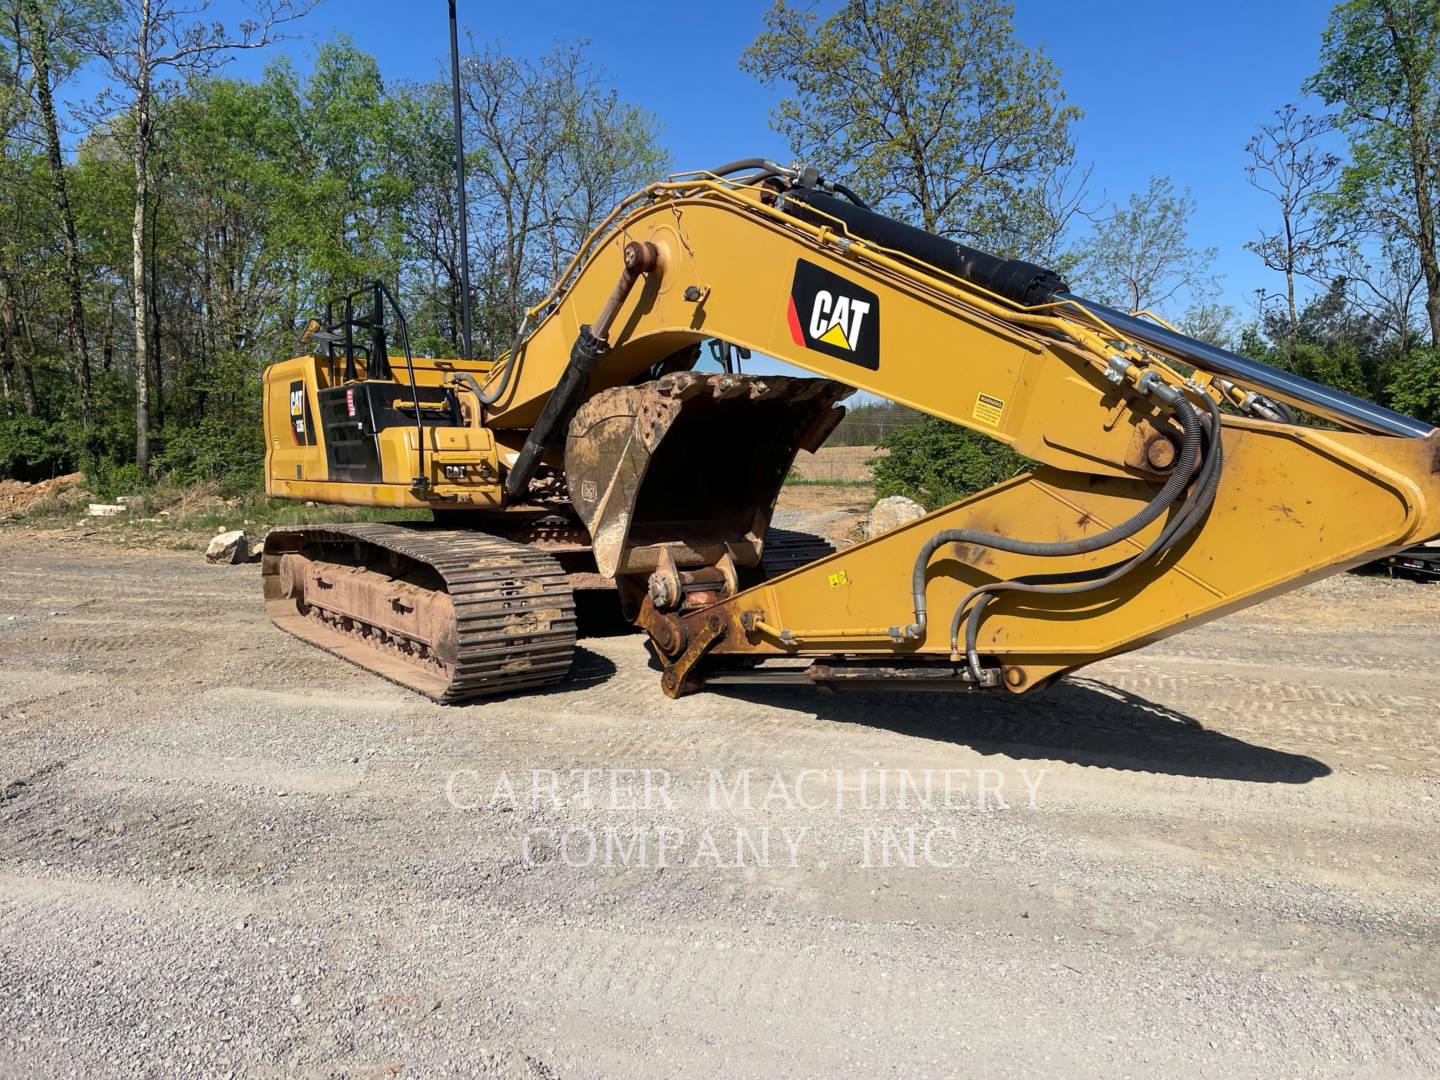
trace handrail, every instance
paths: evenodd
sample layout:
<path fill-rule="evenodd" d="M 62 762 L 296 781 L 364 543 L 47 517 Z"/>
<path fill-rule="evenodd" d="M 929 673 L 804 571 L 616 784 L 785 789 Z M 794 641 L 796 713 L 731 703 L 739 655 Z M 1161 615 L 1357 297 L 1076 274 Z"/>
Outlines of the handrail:
<path fill-rule="evenodd" d="M 375 279 L 374 288 L 388 299 L 399 323 L 403 340 L 409 380 L 413 399 L 417 436 L 417 469 L 418 475 L 412 483 L 412 487 L 419 488 L 423 493 L 429 482 L 424 466 L 424 434 L 419 389 L 415 376 L 414 361 L 408 330 L 408 323 L 403 310 L 392 292 L 383 280 Z M 381 319 L 380 306 L 377 301 L 375 317 Z"/>

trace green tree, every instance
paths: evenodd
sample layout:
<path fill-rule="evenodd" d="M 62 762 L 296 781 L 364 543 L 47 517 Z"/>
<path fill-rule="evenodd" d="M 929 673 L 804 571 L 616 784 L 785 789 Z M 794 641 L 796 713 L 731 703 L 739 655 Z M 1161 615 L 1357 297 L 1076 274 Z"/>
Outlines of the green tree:
<path fill-rule="evenodd" d="M 1145 191 L 1132 195 L 1124 207 L 1113 203 L 1110 214 L 1097 224 L 1094 234 L 1081 248 L 1073 282 L 1094 299 L 1131 311 L 1161 307 L 1184 291 L 1203 295 L 1213 290 L 1213 277 L 1208 272 L 1217 252 L 1213 247 L 1202 250 L 1191 247 L 1188 225 L 1196 204 L 1189 190 L 1177 193 L 1169 177 L 1152 177 Z"/>
<path fill-rule="evenodd" d="M 932 232 L 996 251 L 1044 261 L 1053 259 L 1066 224 L 1078 205 L 1072 126 L 1081 110 L 1067 103 L 1055 67 L 1042 51 L 1025 48 L 1014 35 L 1012 6 L 995 0 L 846 0 L 829 18 L 780 0 L 765 14 L 765 29 L 742 55 L 741 66 L 767 86 L 789 91 L 772 115 L 772 124 L 797 155 L 846 181 L 878 208 Z"/>
<path fill-rule="evenodd" d="M 93 420 L 92 381 L 85 331 L 78 240 L 60 142 L 60 130 L 53 98 L 54 84 L 84 58 L 68 45 L 77 25 L 104 20 L 109 13 L 97 4 L 78 11 L 62 10 L 35 0 L 21 0 L 21 19 L 33 70 L 34 95 L 44 136 L 47 165 L 63 241 L 63 274 L 66 298 L 66 337 L 77 378 L 82 424 L 88 429 Z"/>
<path fill-rule="evenodd" d="M 257 6 L 258 19 L 246 20 L 234 35 L 221 24 L 192 21 L 209 6 L 207 0 L 194 7 L 181 6 L 176 0 L 119 0 L 117 18 L 93 26 L 82 43 L 101 63 L 109 82 L 100 107 L 129 121 L 117 130 L 123 131 L 132 167 L 133 214 L 131 278 L 133 323 L 136 424 L 136 462 L 142 475 L 149 471 L 149 379 L 151 347 L 149 321 L 153 303 L 147 271 L 148 235 L 151 220 L 150 193 L 150 157 L 156 137 L 153 121 L 158 99 L 174 91 L 175 78 L 203 76 L 213 71 L 230 52 L 264 47 L 276 39 L 277 27 L 308 12 L 315 0 L 260 0 Z"/>
<path fill-rule="evenodd" d="M 1319 69 L 1305 87 L 1338 109 L 1337 122 L 1348 138 L 1350 155 L 1332 204 L 1338 217 L 1360 230 L 1387 239 L 1402 237 L 1413 245 L 1426 286 L 1426 310 L 1432 344 L 1440 345 L 1440 253 L 1437 249 L 1437 215 L 1440 211 L 1440 6 L 1433 0 L 1349 0 L 1334 7 L 1323 40 Z"/>
<path fill-rule="evenodd" d="M 1440 426 L 1440 348 L 1418 349 L 1408 357 L 1408 362 L 1399 368 L 1387 388 L 1392 407 L 1416 418 Z"/>
<path fill-rule="evenodd" d="M 925 417 L 916 423 L 897 430 L 879 442 L 888 454 L 872 460 L 875 495 L 880 498 L 898 494 L 915 500 L 930 511 L 1014 477 L 1034 467 L 1034 463 L 1011 450 L 1008 446 L 970 429 L 933 417 Z"/>

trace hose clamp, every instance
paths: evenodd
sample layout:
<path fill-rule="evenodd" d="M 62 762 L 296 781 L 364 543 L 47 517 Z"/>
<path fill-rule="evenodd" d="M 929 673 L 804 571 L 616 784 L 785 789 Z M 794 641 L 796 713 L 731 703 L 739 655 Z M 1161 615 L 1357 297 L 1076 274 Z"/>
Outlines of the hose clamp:
<path fill-rule="evenodd" d="M 1182 392 L 1179 388 L 1173 387 L 1163 381 L 1159 373 L 1153 370 L 1149 370 L 1142 374 L 1137 383 L 1137 388 L 1142 395 L 1154 397 L 1164 403 L 1173 406 L 1181 399 Z"/>

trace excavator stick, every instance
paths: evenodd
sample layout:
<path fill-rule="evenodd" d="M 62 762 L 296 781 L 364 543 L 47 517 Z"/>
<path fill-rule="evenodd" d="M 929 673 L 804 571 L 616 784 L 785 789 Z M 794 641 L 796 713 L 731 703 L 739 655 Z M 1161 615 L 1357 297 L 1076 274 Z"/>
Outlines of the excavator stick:
<path fill-rule="evenodd" d="M 817 450 L 845 414 L 836 404 L 854 391 L 832 380 L 722 374 L 709 376 L 687 371 L 668 374 L 655 381 L 609 389 L 591 396 L 572 421 L 565 451 L 565 469 L 573 506 L 590 533 L 596 563 L 602 575 L 650 573 L 666 558 L 679 567 L 712 566 L 728 556 L 738 568 L 760 564 L 763 543 L 780 489 L 799 450 Z"/>

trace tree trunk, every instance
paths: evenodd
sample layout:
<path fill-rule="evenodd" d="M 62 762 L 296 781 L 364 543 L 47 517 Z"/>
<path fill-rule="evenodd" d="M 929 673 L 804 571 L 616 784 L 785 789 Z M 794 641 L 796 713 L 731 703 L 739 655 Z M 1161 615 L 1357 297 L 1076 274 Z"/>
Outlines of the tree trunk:
<path fill-rule="evenodd" d="M 50 80 L 48 31 L 41 16 L 36 0 L 26 0 L 25 8 L 38 100 L 45 133 L 48 165 L 57 208 L 61 219 L 64 262 L 64 275 L 68 304 L 66 328 L 67 342 L 75 362 L 83 425 L 88 428 L 93 422 L 92 380 L 85 335 L 76 228 L 70 203 Z"/>
<path fill-rule="evenodd" d="M 1285 272 L 1287 296 L 1288 328 L 1286 343 L 1286 354 L 1287 368 L 1293 370 L 1294 362 L 1295 342 L 1298 326 L 1294 277 L 1294 269 L 1288 265 Z"/>
<path fill-rule="evenodd" d="M 108 374 L 112 370 L 113 361 L 114 339 L 115 294 L 112 290 L 108 297 L 107 311 L 104 334 L 102 342 L 102 359 L 103 371 Z"/>
<path fill-rule="evenodd" d="M 137 99 L 135 113 L 136 129 L 132 160 L 134 175 L 134 206 L 132 230 L 132 269 L 136 411 L 136 462 L 143 477 L 149 474 L 149 365 L 148 291 L 146 282 L 147 170 L 148 109 Z"/>
<path fill-rule="evenodd" d="M 1410 160 L 1416 209 L 1416 236 L 1419 258 L 1427 292 L 1426 309 L 1433 346 L 1440 346 L 1440 256 L 1437 252 L 1437 231 L 1435 197 L 1435 172 L 1440 166 L 1431 142 L 1435 137 L 1430 127 L 1426 104 L 1431 92 L 1429 67 L 1418 60 L 1412 44 L 1421 31 L 1414 25 L 1402 27 L 1393 5 L 1385 4 L 1380 10 L 1404 79 L 1409 129 L 1405 134 Z"/>
<path fill-rule="evenodd" d="M 1293 221 L 1289 208 L 1285 206 L 1282 210 L 1285 235 L 1285 272 L 1287 299 L 1287 337 L 1285 346 L 1287 369 L 1294 370 L 1295 340 L 1298 328 L 1298 318 L 1295 288 L 1295 269 L 1296 259 Z"/>
<path fill-rule="evenodd" d="M 22 335 L 17 299 L 13 279 L 7 270 L 0 273 L 0 322 L 3 326 L 6 351 L 5 357 L 7 383 L 18 377 L 18 387 L 23 409 L 28 416 L 37 416 L 38 406 L 33 371 Z"/>
<path fill-rule="evenodd" d="M 15 392 L 14 381 L 14 364 L 10 350 L 10 337 L 6 320 L 0 319 L 0 382 L 3 382 L 3 397 L 6 416 L 12 415 Z"/>
<path fill-rule="evenodd" d="M 158 215 L 161 198 L 158 192 L 151 201 L 148 242 L 148 264 L 151 348 L 153 359 L 153 379 L 154 395 L 153 422 L 162 427 L 164 423 L 164 388 L 162 362 L 160 301 L 158 283 Z"/>
<path fill-rule="evenodd" d="M 147 320 L 147 287 L 145 273 L 148 179 L 148 156 L 150 136 L 150 78 L 149 32 L 151 28 L 151 0 L 141 0 L 136 48 L 137 86 L 132 112 L 133 130 L 131 153 L 134 178 L 134 199 L 132 233 L 132 293 L 135 354 L 134 358 L 136 402 L 136 463 L 143 478 L 149 476 L 149 338 Z"/>

